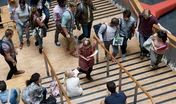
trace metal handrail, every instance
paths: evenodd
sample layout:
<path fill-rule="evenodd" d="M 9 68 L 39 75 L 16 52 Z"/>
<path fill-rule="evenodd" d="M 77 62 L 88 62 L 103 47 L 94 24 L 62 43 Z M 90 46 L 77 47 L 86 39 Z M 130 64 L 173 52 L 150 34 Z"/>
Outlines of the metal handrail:
<path fill-rule="evenodd" d="M 42 51 L 44 58 L 47 62 L 50 67 L 52 75 L 54 76 L 59 86 L 60 91 L 61 90 L 60 94 L 63 93 L 63 95 L 64 95 L 66 100 L 68 104 L 71 104 L 70 100 L 67 95 L 63 87 L 62 86 L 62 85 L 57 76 L 55 71 L 52 66 L 44 50 L 42 50 Z M 61 101 L 61 103 L 62 103 L 62 102 Z"/>
<path fill-rule="evenodd" d="M 155 102 L 150 94 L 142 87 L 130 73 L 122 66 L 123 65 L 119 63 L 116 59 L 104 46 L 96 36 L 93 36 L 93 37 L 98 43 L 108 54 L 120 67 L 134 82 L 136 85 L 136 87 L 138 87 L 147 95 L 150 100 L 151 100 L 152 104 L 155 104 Z M 119 84 L 119 86 L 120 86 L 120 85 Z M 136 93 L 136 90 L 135 91 Z"/>

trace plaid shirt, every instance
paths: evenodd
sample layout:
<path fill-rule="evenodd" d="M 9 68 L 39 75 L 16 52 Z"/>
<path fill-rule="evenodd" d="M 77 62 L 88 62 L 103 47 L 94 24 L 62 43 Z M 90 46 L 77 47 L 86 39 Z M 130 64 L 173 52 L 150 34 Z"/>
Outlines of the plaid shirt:
<path fill-rule="evenodd" d="M 78 53 L 86 58 L 92 54 L 95 50 L 96 44 L 93 45 L 86 49 L 87 48 L 84 48 L 83 44 L 80 44 L 78 48 Z M 88 71 L 89 68 L 93 67 L 94 63 L 94 57 L 91 57 L 90 61 L 86 61 L 86 60 L 80 57 L 79 58 L 79 64 L 80 68 L 84 70 L 84 71 Z"/>

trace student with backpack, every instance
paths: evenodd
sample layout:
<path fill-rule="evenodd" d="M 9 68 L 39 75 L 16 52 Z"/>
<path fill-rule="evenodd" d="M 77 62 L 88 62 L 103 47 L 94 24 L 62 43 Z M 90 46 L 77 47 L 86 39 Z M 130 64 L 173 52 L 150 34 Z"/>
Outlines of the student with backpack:
<path fill-rule="evenodd" d="M 100 39 L 101 42 L 104 43 L 105 48 L 109 51 L 110 45 L 112 45 L 113 51 L 112 55 L 115 57 L 118 53 L 118 46 L 113 45 L 113 40 L 115 36 L 117 36 L 118 31 L 119 19 L 115 18 L 112 18 L 110 23 L 106 23 L 101 25 L 100 29 L 99 27 L 98 35 Z M 105 56 L 104 60 L 107 60 L 107 54 L 105 51 Z"/>
<path fill-rule="evenodd" d="M 12 78 L 13 74 L 14 75 L 22 74 L 26 71 L 22 70 L 18 70 L 16 66 L 17 62 L 16 55 L 17 55 L 17 51 L 16 51 L 12 40 L 13 34 L 14 36 L 13 30 L 9 29 L 8 29 L 5 31 L 5 35 L 2 39 L 0 43 L 1 43 L 0 46 L 0 51 L 2 55 L 3 55 L 5 60 L 9 66 L 10 68 L 10 70 L 7 76 L 7 80 Z"/>

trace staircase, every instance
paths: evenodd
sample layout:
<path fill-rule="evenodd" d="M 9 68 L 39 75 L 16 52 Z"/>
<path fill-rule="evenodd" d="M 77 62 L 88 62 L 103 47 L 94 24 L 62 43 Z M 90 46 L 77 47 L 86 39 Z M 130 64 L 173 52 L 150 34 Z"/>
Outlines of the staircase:
<path fill-rule="evenodd" d="M 121 14 L 122 12 L 121 10 L 117 8 L 107 0 L 93 0 L 93 2 L 94 6 L 98 9 L 95 11 L 94 12 L 94 20 L 96 20 L 100 19 L 105 18 L 116 15 Z M 49 27 L 48 32 L 50 31 L 54 31 L 55 29 L 55 23 L 53 19 L 52 12 L 53 14 L 53 9 L 55 6 L 56 4 L 57 6 L 57 2 L 56 0 L 52 0 L 51 4 L 50 13 L 50 17 L 48 25 Z"/>
<path fill-rule="evenodd" d="M 149 60 L 145 59 L 141 61 L 139 57 L 139 52 L 137 52 L 127 55 L 126 60 L 122 62 L 120 62 L 133 76 L 149 93 L 157 104 L 176 104 L 176 81 L 175 79 L 176 75 L 167 67 L 163 64 L 161 64 L 158 70 L 150 70 L 149 66 L 150 62 Z M 83 89 L 83 95 L 79 97 L 72 98 L 70 99 L 72 103 L 73 104 L 99 104 L 100 101 L 105 98 L 106 94 L 106 82 L 110 81 L 114 81 L 117 85 L 117 90 L 118 92 L 119 74 L 119 67 L 115 64 L 111 62 L 110 61 L 110 66 L 109 75 L 107 78 L 106 71 L 106 66 L 107 68 L 106 62 L 101 62 L 99 63 L 94 65 L 94 69 L 92 73 L 93 82 L 90 82 L 86 79 L 84 74 L 82 74 L 78 77 L 80 77 L 80 82 Z M 127 103 L 129 104 L 133 104 L 134 94 L 135 85 L 131 79 L 123 72 L 122 77 L 122 90 L 127 96 Z M 137 103 L 140 104 L 151 104 L 150 100 L 147 97 L 139 88 L 138 90 Z M 49 83 L 52 81 L 52 77 L 44 77 L 43 80 L 42 86 L 48 87 Z M 62 81 L 62 79 L 64 76 L 64 72 L 62 72 L 57 74 L 59 79 Z M 57 100 L 59 104 L 60 99 L 58 96 Z M 119 59 L 121 58 L 116 58 Z"/>
<path fill-rule="evenodd" d="M 133 52 L 135 53 L 128 54 L 125 61 L 121 62 L 120 62 L 132 75 L 153 98 L 156 103 L 157 104 L 176 104 L 176 79 L 175 81 L 176 74 L 172 72 L 169 68 L 162 63 L 158 66 L 160 66 L 158 70 L 150 70 L 150 60 L 144 59 L 145 60 L 140 60 L 139 56 L 140 52 Z M 110 63 L 109 75 L 107 78 L 106 69 L 107 65 L 106 62 L 101 62 L 99 63 L 94 65 L 94 69 L 91 75 L 94 80 L 90 82 L 86 79 L 84 74 L 79 75 L 81 87 L 83 88 L 83 95 L 78 97 L 72 98 L 70 99 L 72 104 L 99 104 L 101 100 L 103 100 L 106 96 L 106 83 L 109 81 L 113 81 L 116 83 L 117 87 L 117 91 L 118 93 L 119 81 L 119 66 L 111 62 Z M 112 5 L 109 1 L 105 0 L 93 0 L 94 5 L 98 8 L 97 9 L 94 13 L 95 20 L 98 20 L 102 18 L 105 18 L 116 15 L 123 13 L 121 11 Z M 122 71 L 123 72 L 122 77 L 122 90 L 127 96 L 127 104 L 133 104 L 134 99 L 134 95 L 135 83 Z M 138 89 L 137 104 L 151 104 L 150 100 L 147 97 L 138 87 Z M 50 12 L 51 16 L 49 22 L 49 30 L 47 31 L 54 31 L 55 29 L 55 24 L 52 17 L 52 10 L 55 5 L 57 5 L 57 1 L 52 1 Z M 50 77 L 45 77 L 41 80 L 43 80 L 42 85 L 43 86 L 48 88 L 50 82 L 52 82 L 52 78 Z M 61 82 L 64 76 L 64 72 L 61 72 L 57 74 L 57 75 Z M 59 96 L 57 97 L 56 97 L 58 104 L 60 104 L 60 100 Z M 120 57 L 116 59 L 120 61 Z M 66 103 L 66 101 L 64 98 L 64 102 Z M 100 21 L 103 22 L 105 21 Z M 48 95 L 50 94 L 49 92 Z"/>

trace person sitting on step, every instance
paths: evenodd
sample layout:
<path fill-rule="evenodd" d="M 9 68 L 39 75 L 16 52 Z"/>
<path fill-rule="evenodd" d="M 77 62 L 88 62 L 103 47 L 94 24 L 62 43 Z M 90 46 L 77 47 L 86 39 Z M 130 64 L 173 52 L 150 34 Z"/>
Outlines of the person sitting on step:
<path fill-rule="evenodd" d="M 67 70 L 65 71 L 64 86 L 68 97 L 74 97 L 82 95 L 83 91 L 83 90 L 80 85 L 80 81 L 78 77 L 76 77 L 74 72 L 71 70 Z"/>
<path fill-rule="evenodd" d="M 13 88 L 10 90 L 7 89 L 7 85 L 6 85 L 5 81 L 0 81 L 0 92 L 1 90 L 0 95 L 0 102 L 3 104 L 7 103 L 12 104 L 18 104 L 17 97 L 17 91 L 14 89 Z"/>

